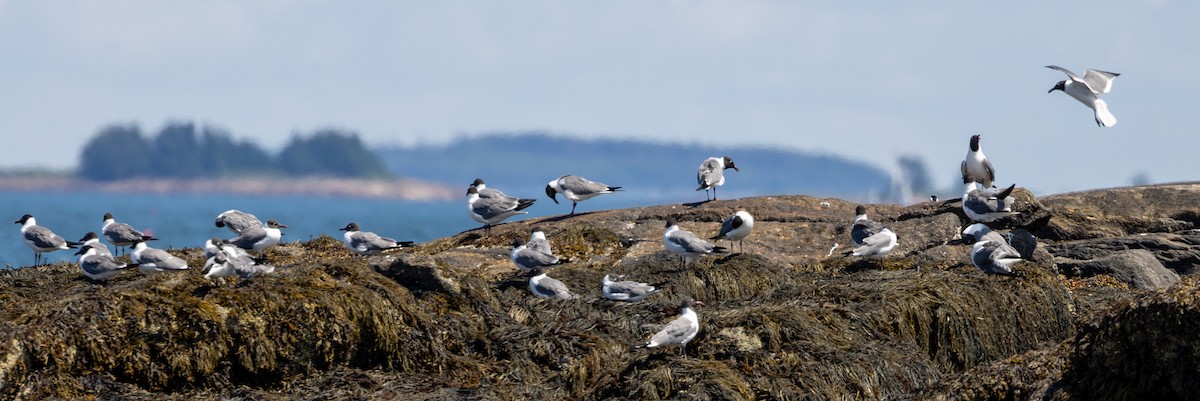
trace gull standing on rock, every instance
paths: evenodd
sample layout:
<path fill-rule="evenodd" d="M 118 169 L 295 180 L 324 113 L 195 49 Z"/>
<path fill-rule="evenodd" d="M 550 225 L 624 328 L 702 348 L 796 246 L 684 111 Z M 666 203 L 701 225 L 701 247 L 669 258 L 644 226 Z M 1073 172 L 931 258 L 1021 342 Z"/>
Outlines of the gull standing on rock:
<path fill-rule="evenodd" d="M 891 252 L 898 243 L 896 234 L 881 224 L 871 220 L 867 217 L 865 205 L 857 205 L 855 211 L 856 215 L 851 230 L 852 243 L 857 247 L 848 253 L 853 256 L 874 257 L 881 257 Z"/>
<path fill-rule="evenodd" d="M 258 264 L 245 250 L 229 244 L 220 245 L 220 250 L 207 260 L 203 271 L 205 278 L 212 279 L 234 276 L 244 279 L 249 279 L 259 274 L 272 273 L 276 267 L 268 264 Z"/>
<path fill-rule="evenodd" d="M 693 309 L 694 306 L 704 306 L 704 303 L 694 300 L 691 298 L 686 298 L 680 303 L 681 315 L 669 323 L 662 329 L 654 335 L 645 343 L 637 346 L 650 348 L 662 346 L 680 346 L 682 356 L 686 354 L 686 346 L 697 334 L 699 330 L 699 323 L 698 316 Z"/>
<path fill-rule="evenodd" d="M 567 287 L 560 281 L 556 279 L 548 277 L 542 267 L 535 267 L 528 273 L 530 274 L 529 285 L 532 293 L 539 298 L 551 298 L 563 300 L 577 298 L 577 295 L 571 293 Z"/>
<path fill-rule="evenodd" d="M 236 209 L 232 209 L 221 213 L 216 217 L 215 224 L 216 227 L 226 227 L 235 234 L 239 234 L 248 229 L 262 227 L 263 223 L 253 215 Z"/>
<path fill-rule="evenodd" d="M 550 255 L 554 254 L 550 243 L 546 237 L 544 231 L 539 227 L 533 227 L 531 230 L 531 235 L 530 240 L 526 243 L 526 247 L 529 249 L 544 253 Z"/>
<path fill-rule="evenodd" d="M 552 255 L 531 248 L 526 244 L 521 243 L 520 239 L 513 239 L 513 248 L 510 254 L 510 257 L 515 266 L 521 271 L 527 273 L 536 268 L 545 268 L 563 263 L 560 259 Z"/>
<path fill-rule="evenodd" d="M 492 198 L 484 198 L 480 196 L 477 187 L 470 187 L 467 192 L 468 215 L 473 219 L 484 224 L 485 232 L 490 232 L 490 227 L 512 216 L 529 213 L 521 210 L 531 207 L 536 200 L 530 199 L 519 199 L 510 197 Z"/>
<path fill-rule="evenodd" d="M 94 232 L 88 232 L 79 240 L 82 246 L 90 246 L 94 248 L 97 254 L 104 254 L 111 255 L 111 251 L 107 247 L 101 243 L 98 235 Z"/>
<path fill-rule="evenodd" d="M 183 259 L 170 254 L 164 250 L 148 247 L 144 241 L 134 241 L 132 245 L 133 249 L 131 256 L 132 262 L 137 264 L 140 270 L 147 273 L 155 273 L 169 270 L 176 271 L 189 269 L 189 267 Z"/>
<path fill-rule="evenodd" d="M 702 255 L 726 252 L 726 248 L 715 245 L 701 238 L 689 231 L 680 229 L 677 220 L 673 217 L 667 218 L 663 239 L 664 247 L 668 250 L 680 256 L 681 258 L 683 267 L 686 267 L 687 262 Z"/>
<path fill-rule="evenodd" d="M 729 240 L 732 248 L 734 241 L 738 241 L 741 249 L 744 253 L 744 245 L 743 240 L 748 237 L 753 229 L 755 221 L 752 215 L 743 210 L 740 210 L 723 221 L 722 226 L 718 234 L 710 239 L 715 240 L 725 239 Z"/>
<path fill-rule="evenodd" d="M 1020 275 L 1012 270 L 1011 266 L 1020 261 L 1024 260 L 1016 249 L 1010 245 L 1003 236 L 981 223 L 974 223 L 963 231 L 964 238 L 969 237 L 975 241 L 970 254 L 973 264 L 986 274 L 1017 276 Z"/>
<path fill-rule="evenodd" d="M 355 253 L 363 255 L 369 255 L 378 254 L 386 250 L 395 249 L 413 245 L 413 241 L 399 241 L 386 237 L 382 237 L 372 232 L 361 231 L 357 223 L 353 222 L 338 230 L 346 231 L 343 236 L 344 243 L 347 248 Z"/>
<path fill-rule="evenodd" d="M 149 241 L 157 239 L 147 235 L 127 224 L 116 222 L 112 214 L 107 212 L 103 216 L 103 224 L 101 234 L 111 243 L 119 249 L 132 245 L 134 241 Z"/>
<path fill-rule="evenodd" d="M 665 283 L 651 284 L 633 281 L 613 281 L 607 273 L 602 280 L 602 292 L 604 297 L 611 300 L 632 302 L 642 300 L 651 295 L 661 291 Z M 623 279 L 623 276 L 618 276 L 618 280 Z"/>
<path fill-rule="evenodd" d="M 91 245 L 84 245 L 75 255 L 81 255 L 79 259 L 79 265 L 84 275 L 88 278 L 94 281 L 106 281 L 116 275 L 120 270 L 131 267 L 136 267 L 136 264 L 127 264 L 116 261 L 112 255 L 108 253 L 101 253 L 98 247 Z"/>
<path fill-rule="evenodd" d="M 706 190 L 706 201 L 708 201 L 708 189 L 712 189 L 712 196 L 711 200 L 717 200 L 716 191 L 717 187 L 723 185 L 725 181 L 723 173 L 725 169 L 733 168 L 735 171 L 740 172 L 740 170 L 728 156 L 722 157 L 710 157 L 703 161 L 698 170 L 697 179 L 699 186 L 695 191 Z"/>
<path fill-rule="evenodd" d="M 577 175 L 564 175 L 557 179 L 550 181 L 545 189 L 546 194 L 558 205 L 556 194 L 560 193 L 567 199 L 573 202 L 570 215 L 573 215 L 578 202 L 590 199 L 601 194 L 610 194 L 620 190 L 623 187 L 614 187 L 598 182 L 592 181 Z"/>
<path fill-rule="evenodd" d="M 962 202 L 963 211 L 972 221 L 987 223 L 1006 217 L 1021 214 L 1010 209 L 1015 200 L 1011 195 L 1015 187 L 1015 183 L 1006 189 L 978 189 L 976 182 L 966 182 Z"/>
<path fill-rule="evenodd" d="M 960 165 L 961 172 L 964 182 L 970 181 L 980 183 L 985 188 L 990 188 L 995 178 L 995 172 L 989 160 L 982 150 L 980 144 L 981 135 L 973 135 L 970 140 L 970 145 L 969 150 L 965 158 Z"/>
<path fill-rule="evenodd" d="M 267 248 L 277 245 L 281 241 L 282 233 L 280 228 L 288 228 L 288 226 L 280 223 L 273 219 L 269 219 L 265 226 L 253 227 L 247 228 L 237 237 L 223 241 L 224 243 L 231 244 L 245 250 L 253 250 L 257 252 L 261 255 Z"/>
<path fill-rule="evenodd" d="M 1084 76 L 1081 78 L 1069 70 L 1055 65 L 1045 67 L 1065 73 L 1070 79 L 1057 82 L 1048 93 L 1058 90 L 1062 91 L 1090 108 L 1094 110 L 1094 117 L 1097 124 L 1101 127 L 1110 127 L 1116 125 L 1117 119 L 1108 109 L 1107 103 L 1098 96 L 1110 92 L 1113 80 L 1121 74 L 1091 69 L 1086 70 Z"/>
<path fill-rule="evenodd" d="M 35 252 L 35 262 L 34 267 L 40 266 L 43 261 L 41 255 L 42 253 L 62 250 L 73 249 L 81 243 L 66 240 L 48 229 L 37 225 L 36 220 L 31 214 L 25 214 L 21 218 L 13 223 L 21 224 L 22 241 Z"/>

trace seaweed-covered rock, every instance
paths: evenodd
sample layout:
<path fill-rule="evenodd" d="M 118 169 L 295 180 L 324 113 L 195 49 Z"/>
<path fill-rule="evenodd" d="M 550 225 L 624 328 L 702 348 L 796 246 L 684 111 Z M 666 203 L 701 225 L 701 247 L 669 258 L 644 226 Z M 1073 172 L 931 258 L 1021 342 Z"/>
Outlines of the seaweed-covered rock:
<path fill-rule="evenodd" d="M 1143 249 L 1134 249 L 1114 253 L 1095 259 L 1081 261 L 1062 258 L 1057 260 L 1058 270 L 1069 277 L 1088 277 L 1100 274 L 1106 274 L 1140 289 L 1158 289 L 1167 287 L 1179 281 L 1179 275 L 1163 266 L 1152 253 Z"/>

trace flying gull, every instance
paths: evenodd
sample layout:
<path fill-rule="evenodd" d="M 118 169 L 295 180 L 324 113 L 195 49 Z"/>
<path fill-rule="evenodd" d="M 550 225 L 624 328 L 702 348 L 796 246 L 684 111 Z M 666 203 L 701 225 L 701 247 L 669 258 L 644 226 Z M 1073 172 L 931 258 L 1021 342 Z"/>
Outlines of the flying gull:
<path fill-rule="evenodd" d="M 726 252 L 726 248 L 715 245 L 699 237 L 692 232 L 680 229 L 677 221 L 673 216 L 667 219 L 663 237 L 663 242 L 666 249 L 680 256 L 685 267 L 687 262 L 702 255 L 716 253 L 722 253 Z"/>
<path fill-rule="evenodd" d="M 563 263 L 560 259 L 550 254 L 529 248 L 528 244 L 524 244 L 518 239 L 513 239 L 513 248 L 510 254 L 510 257 L 516 267 L 521 271 L 527 273 L 536 268 L 545 268 Z"/>
<path fill-rule="evenodd" d="M 396 249 L 412 245 L 413 241 L 399 241 L 386 237 L 382 237 L 372 232 L 361 231 L 359 226 L 356 222 L 352 222 L 338 230 L 346 231 L 343 236 L 344 243 L 347 248 L 355 253 L 363 255 L 369 255 L 378 254 L 385 250 Z"/>
<path fill-rule="evenodd" d="M 263 223 L 256 217 L 252 214 L 246 213 L 236 209 L 232 209 L 221 213 L 216 217 L 215 224 L 216 227 L 226 227 L 235 234 L 239 234 L 248 229 L 262 227 Z"/>
<path fill-rule="evenodd" d="M 84 275 L 88 278 L 94 281 L 106 281 L 116 275 L 120 270 L 131 267 L 136 267 L 136 264 L 129 264 L 118 262 L 110 253 L 101 253 L 99 250 L 103 245 L 96 246 L 84 244 L 75 255 L 81 255 L 78 263 Z"/>
<path fill-rule="evenodd" d="M 133 251 L 131 254 L 131 260 L 138 265 L 139 270 L 148 273 L 153 273 L 171 270 L 172 271 L 186 270 L 190 268 L 184 260 L 169 253 L 163 250 L 149 247 L 142 241 L 134 241 L 132 245 Z"/>
<path fill-rule="evenodd" d="M 1048 93 L 1058 90 L 1062 91 L 1090 108 L 1094 110 L 1094 117 L 1097 124 L 1102 127 L 1110 127 L 1116 124 L 1117 120 L 1109 110 L 1105 101 L 1099 98 L 1100 95 L 1110 92 L 1113 80 L 1121 74 L 1106 71 L 1090 69 L 1086 70 L 1084 76 L 1081 78 L 1069 70 L 1055 65 L 1045 67 L 1063 72 L 1068 76 L 1068 80 L 1059 81 Z"/>
<path fill-rule="evenodd" d="M 706 190 L 706 202 L 708 199 L 708 189 L 712 189 L 712 200 L 716 200 L 716 188 L 724 184 L 725 179 L 723 172 L 726 169 L 732 168 L 736 171 L 740 172 L 740 170 L 728 156 L 722 157 L 710 157 L 703 161 L 698 170 L 697 177 L 698 186 L 697 191 Z"/>
<path fill-rule="evenodd" d="M 484 224 L 485 231 L 490 231 L 490 227 L 510 217 L 521 214 L 528 214 L 522 210 L 532 206 L 535 200 L 531 199 L 499 198 L 484 198 L 480 197 L 478 191 L 475 187 L 470 187 L 467 192 L 467 199 L 468 213 L 471 218 L 479 222 Z"/>
<path fill-rule="evenodd" d="M 107 247 L 107 246 L 101 243 L 98 235 L 94 232 L 88 232 L 79 240 L 82 245 L 90 246 L 94 248 L 97 254 L 104 254 L 111 255 L 111 251 Z"/>
<path fill-rule="evenodd" d="M 976 182 L 966 182 L 962 202 L 964 213 L 972 220 L 978 222 L 992 222 L 1008 216 L 1017 215 L 1021 213 L 1012 211 L 1011 207 L 1015 200 L 1011 195 L 1015 187 L 1015 183 L 1006 189 L 978 189 Z"/>
<path fill-rule="evenodd" d="M 577 298 L 577 295 L 571 293 L 567 287 L 560 281 L 556 279 L 548 277 L 545 272 L 541 267 L 535 267 L 528 273 L 530 274 L 529 285 L 532 293 L 540 298 L 551 298 L 563 300 Z"/>
<path fill-rule="evenodd" d="M 42 253 L 60 250 L 73 249 L 81 243 L 66 240 L 48 229 L 37 225 L 36 220 L 31 214 L 26 214 L 14 223 L 23 225 L 20 229 L 24 243 L 35 252 L 35 262 L 34 266 L 40 266 L 43 261 L 41 255 Z"/>
<path fill-rule="evenodd" d="M 157 239 L 147 235 L 127 224 L 116 222 L 112 214 L 107 212 L 103 216 L 103 223 L 101 233 L 107 240 L 119 249 L 132 245 L 136 241 L 146 241 L 155 240 Z"/>
<path fill-rule="evenodd" d="M 611 300 L 620 301 L 630 301 L 628 302 L 640 301 L 651 295 L 661 291 L 665 283 L 651 284 L 633 281 L 613 281 L 607 273 L 602 280 L 602 292 L 604 297 Z M 623 279 L 623 276 L 617 276 L 618 280 Z"/>
<path fill-rule="evenodd" d="M 686 298 L 680 303 L 681 311 L 681 315 L 669 323 L 646 342 L 638 347 L 680 346 L 681 354 L 686 355 L 686 344 L 695 337 L 699 330 L 699 322 L 698 317 L 693 308 L 695 305 L 704 306 L 702 302 L 694 300 L 691 298 Z"/>
<path fill-rule="evenodd" d="M 243 249 L 256 251 L 261 255 L 264 250 L 279 243 L 283 234 L 279 228 L 287 228 L 287 225 L 282 224 L 273 219 L 269 219 L 264 227 L 252 227 L 245 230 L 237 237 L 223 241 L 226 243 L 231 244 Z"/>
<path fill-rule="evenodd" d="M 744 245 L 743 240 L 751 234 L 755 221 L 752 215 L 743 210 L 740 210 L 723 221 L 721 228 L 718 234 L 710 239 L 715 240 L 725 239 L 730 241 L 731 249 L 733 241 L 738 241 L 741 249 L 744 253 Z"/>
<path fill-rule="evenodd" d="M 570 214 L 573 215 L 578 202 L 590 199 L 601 194 L 609 194 L 621 190 L 622 187 L 614 187 L 598 182 L 592 181 L 580 176 L 574 175 L 564 175 L 557 179 L 549 182 L 545 189 L 546 194 L 558 205 L 556 194 L 560 193 L 567 199 L 571 200 L 573 203 Z"/>
<path fill-rule="evenodd" d="M 970 146 L 969 151 L 960 165 L 960 169 L 964 182 L 977 182 L 983 185 L 984 188 L 990 188 L 995 178 L 995 174 L 994 169 L 986 155 L 983 152 L 980 145 L 981 135 L 973 135 L 970 140 Z"/>

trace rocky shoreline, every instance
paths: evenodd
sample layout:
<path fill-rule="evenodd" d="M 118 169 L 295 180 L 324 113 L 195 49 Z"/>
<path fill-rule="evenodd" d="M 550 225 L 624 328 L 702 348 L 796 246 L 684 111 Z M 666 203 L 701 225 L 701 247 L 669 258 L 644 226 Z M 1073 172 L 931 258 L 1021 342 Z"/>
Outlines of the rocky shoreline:
<path fill-rule="evenodd" d="M 959 232 L 966 222 L 957 201 L 868 206 L 868 214 L 897 233 L 900 244 L 888 258 L 868 260 L 827 257 L 833 244 L 846 244 L 855 204 L 838 199 L 797 196 L 771 196 L 711 202 L 699 206 L 667 205 L 531 219 L 494 227 L 488 237 L 477 229 L 405 250 L 369 258 L 355 256 L 330 237 L 278 247 L 268 252 L 277 273 L 230 285 L 216 285 L 193 273 L 146 275 L 131 270 L 102 285 L 87 283 L 72 264 L 0 272 L 0 397 L 16 399 L 65 398 L 184 399 L 854 399 L 1015 400 L 1186 399 L 1198 391 L 1200 311 L 1195 271 L 1200 265 L 1200 184 L 1176 184 L 1092 191 L 1039 198 L 1018 188 L 1018 216 L 995 227 L 1032 233 L 1040 241 L 1018 268 L 1024 277 L 986 276 L 969 263 Z M 739 208 L 751 212 L 758 222 L 743 254 L 709 258 L 684 269 L 661 245 L 663 222 L 670 216 L 701 236 L 714 235 L 722 219 Z M 506 255 L 513 238 L 525 239 L 534 224 L 543 229 L 566 264 L 550 271 L 583 297 L 568 301 L 534 299 Z M 686 351 L 631 349 L 676 313 L 670 308 L 686 295 L 700 299 L 701 332 Z M 640 303 L 614 303 L 599 297 L 599 279 L 606 273 L 626 274 L 632 279 L 669 282 L 668 289 Z M 195 267 L 202 261 L 199 249 L 180 252 Z"/>

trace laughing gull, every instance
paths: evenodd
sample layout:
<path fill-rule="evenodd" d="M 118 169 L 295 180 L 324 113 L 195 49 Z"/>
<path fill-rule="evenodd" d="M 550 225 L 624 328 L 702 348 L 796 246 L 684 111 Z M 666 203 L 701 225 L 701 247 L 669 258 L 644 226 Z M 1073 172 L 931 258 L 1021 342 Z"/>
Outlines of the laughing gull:
<path fill-rule="evenodd" d="M 356 222 L 352 222 L 338 230 L 346 231 L 343 236 L 344 243 L 347 248 L 355 253 L 363 255 L 369 255 L 378 254 L 386 250 L 395 249 L 413 245 L 413 241 L 399 241 L 386 237 L 382 237 L 372 232 L 361 231 L 359 226 Z"/>
<path fill-rule="evenodd" d="M 35 262 L 34 266 L 40 266 L 42 262 L 41 253 L 48 252 L 59 250 L 73 249 L 81 243 L 66 240 L 48 229 L 37 225 L 36 220 L 31 214 L 26 214 L 14 223 L 23 225 L 20 229 L 24 243 L 35 252 Z"/>
<path fill-rule="evenodd" d="M 214 256 L 220 252 L 220 246 L 225 242 L 218 237 L 212 237 L 205 241 L 204 248 L 206 258 L 210 258 Z"/>
<path fill-rule="evenodd" d="M 83 274 L 88 278 L 94 281 L 105 281 L 116 275 L 122 269 L 138 266 L 135 264 L 129 264 L 118 262 L 111 254 L 105 253 L 100 253 L 99 248 L 91 245 L 83 245 L 75 255 L 81 255 L 78 262 Z"/>
<path fill-rule="evenodd" d="M 570 214 L 573 215 L 578 202 L 590 199 L 601 194 L 609 194 L 621 190 L 622 187 L 614 187 L 598 182 L 592 181 L 577 175 L 564 175 L 557 179 L 549 182 L 545 189 L 546 194 L 557 204 L 556 194 L 561 193 L 567 199 L 571 200 L 573 203 Z"/>
<path fill-rule="evenodd" d="M 970 256 L 973 264 L 986 274 L 1015 276 L 1020 275 L 1012 270 L 1012 265 L 1023 260 L 1019 252 L 1014 248 L 998 233 L 993 232 L 984 225 L 976 223 L 966 230 L 977 230 L 970 235 L 977 239 L 972 248 Z M 981 231 L 977 226 L 983 226 Z"/>
<path fill-rule="evenodd" d="M 513 248 L 510 254 L 510 257 L 516 267 L 521 271 L 527 273 L 536 268 L 545 268 L 563 263 L 560 259 L 550 254 L 529 248 L 528 244 L 524 244 L 518 239 L 513 239 Z"/>
<path fill-rule="evenodd" d="M 528 273 L 530 274 L 529 285 L 532 293 L 540 298 L 551 298 L 564 300 L 577 298 L 577 295 L 571 293 L 567 287 L 560 281 L 556 279 L 548 277 L 542 267 L 535 267 Z"/>
<path fill-rule="evenodd" d="M 98 235 L 94 232 L 88 232 L 80 239 L 81 245 L 86 246 L 90 246 L 94 248 L 97 254 L 104 254 L 111 255 L 111 251 L 107 247 L 101 243 Z"/>
<path fill-rule="evenodd" d="M 220 247 L 219 251 L 207 260 L 204 268 L 205 278 L 212 279 L 234 276 L 244 279 L 249 279 L 259 274 L 272 273 L 276 267 L 270 265 L 257 263 L 245 250 L 229 244 L 225 244 Z"/>
<path fill-rule="evenodd" d="M 855 246 L 859 246 L 863 245 L 866 238 L 879 234 L 885 228 L 879 223 L 869 219 L 864 205 L 857 205 L 855 211 L 855 217 L 851 229 L 851 236 L 852 242 Z"/>
<path fill-rule="evenodd" d="M 172 271 L 186 270 L 190 268 L 183 259 L 170 254 L 164 250 L 148 247 L 144 241 L 134 241 L 132 245 L 133 251 L 131 254 L 131 260 L 138 265 L 139 270 L 148 273 L 153 273 L 171 270 Z"/>
<path fill-rule="evenodd" d="M 506 198 L 517 199 L 519 198 L 508 196 L 501 191 L 496 189 L 487 187 L 483 179 L 477 177 L 469 187 L 475 187 L 481 198 Z"/>
<path fill-rule="evenodd" d="M 221 213 L 216 217 L 215 224 L 216 227 L 226 227 L 235 234 L 241 234 L 244 230 L 253 228 L 262 227 L 263 223 L 255 216 L 235 209 L 231 209 Z"/>
<path fill-rule="evenodd" d="M 1021 213 L 1012 211 L 1011 207 L 1015 200 L 1011 195 L 1015 187 L 1015 183 L 1006 189 L 978 189 L 976 182 L 966 182 L 962 203 L 962 207 L 967 217 L 976 222 L 992 222 L 1008 216 L 1018 215 Z"/>
<path fill-rule="evenodd" d="M 530 240 L 525 244 L 529 249 L 541 252 L 550 255 L 554 254 L 550 243 L 546 237 L 544 231 L 539 227 L 533 227 L 531 230 L 531 235 Z"/>
<path fill-rule="evenodd" d="M 142 233 L 142 232 L 125 223 L 117 223 L 111 213 L 106 212 L 103 216 L 103 224 L 101 234 L 111 243 L 119 249 L 132 245 L 133 241 L 146 241 L 155 240 L 157 239 Z"/>
<path fill-rule="evenodd" d="M 1121 74 L 1099 70 L 1088 69 L 1082 78 L 1067 69 L 1053 65 L 1045 67 L 1063 72 L 1068 76 L 1068 80 L 1059 81 L 1048 93 L 1058 90 L 1062 91 L 1090 108 L 1094 109 L 1094 117 L 1097 124 L 1102 127 L 1110 127 L 1116 124 L 1117 120 L 1109 110 L 1105 101 L 1099 98 L 1099 95 L 1110 92 L 1113 80 Z"/>
<path fill-rule="evenodd" d="M 1007 241 L 1003 236 L 986 225 L 981 223 L 975 223 L 962 230 L 963 239 L 968 243 L 972 243 L 984 240 L 1007 243 Z"/>
<path fill-rule="evenodd" d="M 224 243 L 231 244 L 243 249 L 257 251 L 261 256 L 265 249 L 280 243 L 282 234 L 279 228 L 287 228 L 288 226 L 280 223 L 273 219 L 269 219 L 265 226 L 248 228 L 242 232 L 239 236 L 231 239 L 225 240 Z"/>
<path fill-rule="evenodd" d="M 708 189 L 712 189 L 712 200 L 716 200 L 716 188 L 724 183 L 725 179 L 723 173 L 725 169 L 733 168 L 736 171 L 740 172 L 740 170 L 728 156 L 722 157 L 710 157 L 703 161 L 699 168 L 697 175 L 697 181 L 699 186 L 695 191 L 706 190 L 706 202 L 708 199 Z"/>
<path fill-rule="evenodd" d="M 471 218 L 479 222 L 484 224 L 485 233 L 490 232 L 490 227 L 510 217 L 521 214 L 528 214 L 522 210 L 532 206 L 535 200 L 531 199 L 501 198 L 481 198 L 476 187 L 470 187 L 467 192 L 467 199 L 468 213 Z"/>
<path fill-rule="evenodd" d="M 639 346 L 650 348 L 662 346 L 680 346 L 681 354 L 686 355 L 686 344 L 696 336 L 699 330 L 699 322 L 698 317 L 693 308 L 695 305 L 704 306 L 702 302 L 694 300 L 691 298 L 686 298 L 680 303 L 681 315 L 669 323 L 652 337 L 645 343 Z"/>
<path fill-rule="evenodd" d="M 726 248 L 715 245 L 699 237 L 692 232 L 680 229 L 677 221 L 673 216 L 667 219 L 663 237 L 663 242 L 666 249 L 680 256 L 684 267 L 686 267 L 687 262 L 702 255 L 716 253 L 722 253 L 726 252 Z"/>
<path fill-rule="evenodd" d="M 981 135 L 973 135 L 970 140 L 970 146 L 969 151 L 960 165 L 960 169 L 964 182 L 969 181 L 977 182 L 983 185 L 984 188 L 990 188 L 995 178 L 994 170 L 989 160 L 981 149 L 980 143 Z"/>
<path fill-rule="evenodd" d="M 744 253 L 744 245 L 743 240 L 750 235 L 755 221 L 752 215 L 743 210 L 739 210 L 734 214 L 723 221 L 721 228 L 718 234 L 710 239 L 715 240 L 725 239 L 730 241 L 731 247 L 734 241 L 738 241 L 741 249 Z"/>
<path fill-rule="evenodd" d="M 645 283 L 633 281 L 613 281 L 607 273 L 602 280 L 602 292 L 604 297 L 611 300 L 620 301 L 627 301 L 631 302 L 640 301 L 651 295 L 661 291 L 666 282 L 654 284 Z M 623 279 L 623 276 L 617 276 L 618 280 Z"/>

